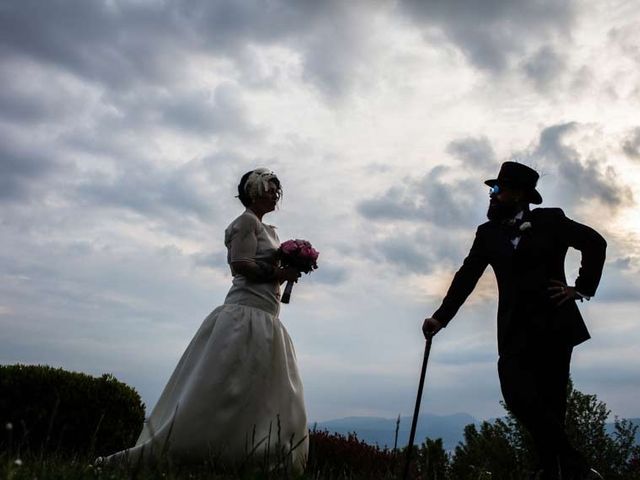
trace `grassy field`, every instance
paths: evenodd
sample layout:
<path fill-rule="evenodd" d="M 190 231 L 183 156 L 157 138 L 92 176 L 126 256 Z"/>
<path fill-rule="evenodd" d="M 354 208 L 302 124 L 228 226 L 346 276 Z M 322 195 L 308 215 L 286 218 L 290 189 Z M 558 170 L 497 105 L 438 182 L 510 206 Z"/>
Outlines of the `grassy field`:
<path fill-rule="evenodd" d="M 348 436 L 312 431 L 310 438 L 310 445 L 308 465 L 305 474 L 295 476 L 282 464 L 269 467 L 246 463 L 232 468 L 210 461 L 200 465 L 178 466 L 165 459 L 154 466 L 112 466 L 95 464 L 95 455 L 90 454 L 74 455 L 63 455 L 55 453 L 37 454 L 6 450 L 0 453 L 0 480 L 126 480 L 206 480 L 302 480 L 306 479 L 327 480 L 389 480 L 397 478 L 404 456 L 400 453 L 366 444 L 353 435 Z"/>
<path fill-rule="evenodd" d="M 184 468 L 168 465 L 161 465 L 147 469 L 99 466 L 93 465 L 88 458 L 58 458 L 49 456 L 40 458 L 35 457 L 19 459 L 6 457 L 2 459 L 0 478 L 6 480 L 85 480 L 93 479 L 114 480 L 136 479 L 141 480 L 237 480 L 277 480 L 281 479 L 294 480 L 314 479 L 321 480 L 361 480 L 370 479 L 391 480 L 399 477 L 391 472 L 378 472 L 358 473 L 349 469 L 317 468 L 310 467 L 302 476 L 294 476 L 280 469 L 269 471 L 259 468 L 248 468 L 235 471 L 226 471 L 210 466 L 205 466 Z"/>

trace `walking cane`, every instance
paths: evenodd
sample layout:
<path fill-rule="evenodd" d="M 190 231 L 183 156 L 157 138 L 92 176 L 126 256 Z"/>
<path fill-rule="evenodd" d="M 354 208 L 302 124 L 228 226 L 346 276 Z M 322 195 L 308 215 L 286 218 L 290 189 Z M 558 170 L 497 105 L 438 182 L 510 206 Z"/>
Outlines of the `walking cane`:
<path fill-rule="evenodd" d="M 426 333 L 426 341 L 424 354 L 420 378 L 418 390 L 410 434 L 409 442 L 407 450 L 405 467 L 404 469 L 403 480 L 407 480 L 411 459 L 417 424 L 418 417 L 424 385 L 426 370 L 433 337 L 433 333 Z"/>

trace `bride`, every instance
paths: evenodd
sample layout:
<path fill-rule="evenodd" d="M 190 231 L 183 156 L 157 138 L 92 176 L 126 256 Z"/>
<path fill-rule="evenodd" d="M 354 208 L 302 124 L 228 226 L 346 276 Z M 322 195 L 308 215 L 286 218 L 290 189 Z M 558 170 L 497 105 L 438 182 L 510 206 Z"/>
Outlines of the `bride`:
<path fill-rule="evenodd" d="M 280 243 L 274 227 L 262 222 L 263 215 L 274 210 L 282 194 L 280 182 L 274 173 L 263 167 L 244 174 L 238 186 L 238 198 L 247 209 L 225 229 L 225 243 L 233 281 L 223 305 L 216 308 L 204 321 L 181 358 L 144 427 L 134 447 L 108 457 L 106 461 L 123 460 L 133 462 L 153 460 L 165 455 L 176 461 L 201 464 L 212 459 L 232 464 L 267 460 L 270 469 L 283 462 L 295 472 L 303 471 L 308 451 L 308 435 L 302 385 L 297 366 L 294 348 L 286 330 L 279 320 L 280 284 L 286 281 L 296 281 L 301 275 L 296 269 L 279 267 L 276 253 Z"/>

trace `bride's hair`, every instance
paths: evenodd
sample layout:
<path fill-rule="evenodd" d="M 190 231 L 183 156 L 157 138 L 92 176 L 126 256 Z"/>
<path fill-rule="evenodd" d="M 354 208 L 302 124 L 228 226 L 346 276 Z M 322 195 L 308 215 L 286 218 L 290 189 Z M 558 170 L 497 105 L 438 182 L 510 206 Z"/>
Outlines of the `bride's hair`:
<path fill-rule="evenodd" d="M 238 193 L 237 197 L 245 207 L 249 207 L 257 198 L 263 195 L 266 190 L 269 183 L 275 184 L 278 200 L 282 195 L 282 190 L 280 181 L 274 173 L 267 169 L 259 168 L 248 172 L 243 175 L 238 186 Z"/>

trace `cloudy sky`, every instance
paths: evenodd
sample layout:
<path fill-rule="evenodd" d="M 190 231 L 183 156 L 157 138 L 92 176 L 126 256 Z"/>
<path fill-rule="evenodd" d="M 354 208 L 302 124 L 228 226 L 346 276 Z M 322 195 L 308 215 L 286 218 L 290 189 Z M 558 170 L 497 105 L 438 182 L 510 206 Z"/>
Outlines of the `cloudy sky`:
<path fill-rule="evenodd" d="M 230 283 L 223 242 L 224 227 L 243 210 L 233 194 L 241 174 L 260 165 L 274 169 L 284 183 L 284 202 L 264 220 L 277 225 L 281 239 L 307 237 L 321 252 L 320 269 L 299 283 L 280 315 L 296 346 L 311 421 L 354 415 L 393 416 L 412 412 L 423 347 L 420 322 L 434 311 L 470 245 L 476 226 L 483 222 L 489 193 L 481 181 L 495 176 L 502 160 L 516 159 L 539 170 L 544 206 L 561 206 L 569 217 L 597 228 L 609 241 L 607 266 L 596 298 L 580 306 L 594 338 L 575 351 L 572 373 L 578 390 L 599 395 L 617 416 L 639 417 L 637 386 L 640 382 L 640 215 L 640 3 L 636 0 L 356 0 L 352 1 L 278 0 L 1 0 L 0 13 L 0 363 L 43 363 L 95 374 L 110 372 L 137 389 L 151 408 L 185 347 L 205 316 L 222 301 Z M 464 411 L 482 419 L 502 414 L 496 368 L 496 286 L 490 268 L 464 307 L 433 344 L 423 410 L 439 415 Z M 571 254 L 567 273 L 573 279 L 580 256 Z"/>

